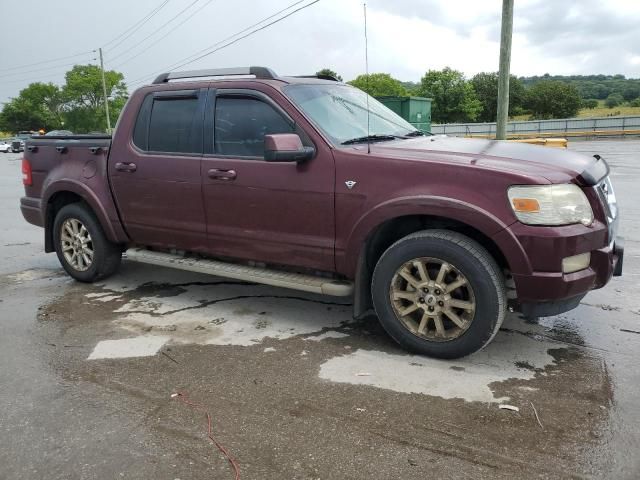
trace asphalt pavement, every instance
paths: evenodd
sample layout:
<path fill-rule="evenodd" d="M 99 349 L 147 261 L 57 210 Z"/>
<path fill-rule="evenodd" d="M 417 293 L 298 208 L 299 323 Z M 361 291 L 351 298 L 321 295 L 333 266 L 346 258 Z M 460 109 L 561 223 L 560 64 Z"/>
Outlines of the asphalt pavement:
<path fill-rule="evenodd" d="M 17 206 L 22 192 L 19 154 L 0 155 L 0 479 L 171 479 L 234 478 L 230 464 L 207 438 L 205 409 L 211 415 L 213 436 L 237 459 L 242 479 L 595 478 L 640 478 L 640 368 L 640 173 L 640 140 L 570 141 L 570 148 L 607 158 L 622 214 L 622 233 L 626 238 L 625 275 L 587 296 L 575 311 L 530 323 L 511 313 L 493 343 L 483 351 L 459 361 L 442 361 L 406 354 L 391 341 L 373 318 L 354 323 L 348 301 L 126 262 L 112 278 L 93 285 L 76 283 L 65 275 L 54 254 L 43 253 L 43 231 L 24 222 Z M 194 409 L 180 399 L 200 404 Z"/>

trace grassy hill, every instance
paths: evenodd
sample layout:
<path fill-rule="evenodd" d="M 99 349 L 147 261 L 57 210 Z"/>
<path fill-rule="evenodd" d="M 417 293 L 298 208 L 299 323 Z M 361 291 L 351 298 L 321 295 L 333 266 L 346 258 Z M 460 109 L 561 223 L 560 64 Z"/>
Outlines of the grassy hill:
<path fill-rule="evenodd" d="M 613 116 L 640 116 L 640 107 L 633 107 L 628 105 L 628 103 L 613 108 L 609 108 L 604 104 L 604 100 L 599 100 L 597 108 L 590 109 L 584 108 L 579 111 L 576 118 L 591 118 Z M 510 120 L 521 121 L 526 121 L 531 119 L 529 114 L 524 115 L 518 115 L 510 118 Z"/>

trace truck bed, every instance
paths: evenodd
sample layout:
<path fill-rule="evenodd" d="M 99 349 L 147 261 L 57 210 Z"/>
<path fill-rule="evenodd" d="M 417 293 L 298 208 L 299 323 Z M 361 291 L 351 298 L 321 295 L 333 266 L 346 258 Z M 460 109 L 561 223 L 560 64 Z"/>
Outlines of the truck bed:
<path fill-rule="evenodd" d="M 123 241 L 127 238 L 121 226 L 113 197 L 109 187 L 108 174 L 108 158 L 112 139 L 111 135 L 101 134 L 83 134 L 68 136 L 36 136 L 29 139 L 25 144 L 24 160 L 30 167 L 32 181 L 30 185 L 25 185 L 26 196 L 22 198 L 21 202 L 25 216 L 30 222 L 45 227 L 52 221 L 48 212 L 59 194 L 74 195 L 91 206 L 103 227 L 109 239 Z M 47 236 L 45 240 L 45 251 L 52 251 L 51 239 Z"/>

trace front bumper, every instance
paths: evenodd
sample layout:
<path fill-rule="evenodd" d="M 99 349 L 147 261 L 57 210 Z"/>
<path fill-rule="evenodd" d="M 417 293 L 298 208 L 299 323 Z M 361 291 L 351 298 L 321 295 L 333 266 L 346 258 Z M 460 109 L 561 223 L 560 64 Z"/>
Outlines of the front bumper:
<path fill-rule="evenodd" d="M 530 275 L 513 275 L 517 288 L 518 299 L 515 308 L 526 316 L 533 317 L 557 315 L 575 308 L 588 291 L 600 288 L 607 284 L 613 276 L 622 276 L 624 253 L 624 241 L 623 237 L 617 237 L 611 246 L 591 251 L 591 262 L 588 268 L 580 271 L 568 274 L 552 272 L 534 272 Z"/>
<path fill-rule="evenodd" d="M 589 267 L 583 270 L 572 273 L 534 271 L 530 274 L 513 274 L 518 293 L 518 298 L 522 301 L 552 301 L 572 297 L 591 290 L 603 287 L 614 275 L 621 276 L 624 250 L 622 237 L 618 237 L 612 246 L 591 251 L 591 261 Z"/>

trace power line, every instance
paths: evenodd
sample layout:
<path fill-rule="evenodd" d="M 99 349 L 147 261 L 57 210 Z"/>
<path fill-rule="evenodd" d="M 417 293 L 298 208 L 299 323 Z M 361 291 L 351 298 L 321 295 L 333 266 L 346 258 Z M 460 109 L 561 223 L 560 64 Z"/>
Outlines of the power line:
<path fill-rule="evenodd" d="M 43 68 L 26 71 L 16 72 L 5 74 L 0 75 L 0 78 L 11 76 L 19 75 L 38 72 L 43 71 L 45 71 L 62 67 L 72 66 L 78 64 L 75 62 L 71 62 L 73 63 L 68 63 L 64 64 L 54 65 L 47 67 L 43 67 Z"/>
<path fill-rule="evenodd" d="M 210 49 L 222 44 L 250 30 L 255 27 L 256 27 L 290 9 L 301 3 L 303 3 L 308 0 L 299 0 L 259 21 L 234 34 L 203 49 L 171 65 L 168 69 L 174 68 L 174 66 L 183 61 L 188 60 L 209 50 Z"/>
<path fill-rule="evenodd" d="M 5 68 L 2 68 L 0 77 L 5 77 L 13 74 L 5 74 L 5 72 L 46 64 L 68 59 L 75 58 L 96 52 L 96 50 L 88 50 L 86 51 L 70 55 L 22 65 Z M 163 3 L 154 9 L 137 22 L 122 33 L 103 45 L 109 45 L 140 25 L 149 20 L 163 8 L 170 0 L 164 0 Z M 74 65 L 72 64 L 66 64 L 62 65 L 54 65 L 45 68 L 21 72 L 16 72 L 15 74 L 25 74 L 65 66 Z M 127 38 L 123 38 L 120 43 Z"/>
<path fill-rule="evenodd" d="M 38 82 L 44 82 L 41 77 L 39 78 L 33 78 L 17 79 L 3 80 L 2 83 L 3 85 L 7 84 L 18 83 L 29 83 L 27 84 Z M 47 76 L 62 74 L 60 73 L 66 73 L 66 67 L 62 70 L 51 72 Z"/>
<path fill-rule="evenodd" d="M 103 48 L 108 45 L 112 43 L 120 38 L 120 40 L 110 48 L 113 49 L 124 42 L 128 38 L 136 32 L 136 28 L 142 25 L 148 21 L 160 11 L 170 0 L 165 0 L 161 5 L 157 7 L 144 17 L 128 29 L 118 36 L 103 45 Z"/>
<path fill-rule="evenodd" d="M 96 50 L 89 50 L 87 51 L 71 55 L 42 61 L 18 66 L 15 66 L 7 68 L 3 68 L 2 71 L 6 71 L 13 70 L 35 66 L 47 63 L 50 63 L 62 60 L 79 57 L 90 53 L 94 53 Z"/>
<path fill-rule="evenodd" d="M 226 38 L 211 45 L 164 68 L 137 78 L 130 82 L 129 85 L 133 86 L 140 83 L 144 83 L 149 76 L 171 70 L 179 67 L 175 67 L 181 63 L 188 60 L 188 63 L 197 60 L 197 56 L 202 54 L 210 49 L 222 44 L 230 40 L 275 17 L 299 4 L 307 0 L 299 0 L 267 17 Z M 319 0 L 313 2 L 296 10 L 264 27 L 264 28 L 291 15 L 296 12 L 311 5 Z M 249 34 L 254 33 L 259 30 L 255 30 L 254 32 L 250 32 Z M 187 64 L 186 62 L 181 65 Z"/>
<path fill-rule="evenodd" d="M 236 43 L 241 40 L 248 37 L 253 34 L 265 29 L 289 17 L 298 12 L 311 6 L 320 1 L 321 0 L 315 0 L 310 3 L 298 8 L 287 14 L 283 16 L 242 36 L 224 45 L 204 54 L 199 56 L 192 60 L 187 61 L 174 68 L 180 68 L 201 59 L 214 53 L 231 45 Z"/>
<path fill-rule="evenodd" d="M 157 33 L 161 30 L 166 26 L 175 20 L 194 5 L 201 0 L 195 0 L 185 8 L 175 15 L 173 17 L 144 38 L 142 40 L 138 41 L 138 45 L 142 44 L 148 39 Z M 110 59 L 112 62 L 129 52 L 125 50 L 119 54 Z"/>
<path fill-rule="evenodd" d="M 265 22 L 270 19 L 275 17 L 301 3 L 305 2 L 307 0 L 299 0 L 259 21 L 234 34 L 203 49 L 198 51 L 197 52 L 174 63 L 169 66 L 162 69 L 135 79 L 129 85 L 134 85 L 139 83 L 143 83 L 150 76 L 159 73 L 172 70 L 174 66 L 185 60 L 190 59 L 237 36 Z"/>
<path fill-rule="evenodd" d="M 156 40 L 150 45 L 139 52 L 135 55 L 119 63 L 111 68 L 118 68 L 134 59 L 138 57 L 148 50 L 156 45 L 162 40 L 175 31 L 182 25 L 190 19 L 196 14 L 203 9 L 209 5 L 214 0 L 207 0 L 209 1 L 196 10 L 184 20 L 177 25 L 171 30 L 161 37 Z"/>

